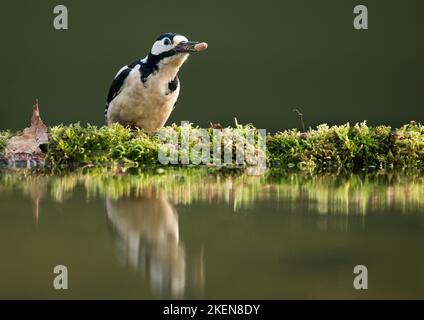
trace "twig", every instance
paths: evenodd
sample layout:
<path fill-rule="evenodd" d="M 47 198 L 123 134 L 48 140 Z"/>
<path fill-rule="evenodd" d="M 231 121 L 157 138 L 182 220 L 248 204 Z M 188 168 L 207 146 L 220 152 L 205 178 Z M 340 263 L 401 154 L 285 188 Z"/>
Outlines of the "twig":
<path fill-rule="evenodd" d="M 299 109 L 294 109 L 291 111 L 296 112 L 300 119 L 303 132 L 305 132 L 305 130 L 306 132 L 304 123 L 303 119 L 303 115 Z"/>

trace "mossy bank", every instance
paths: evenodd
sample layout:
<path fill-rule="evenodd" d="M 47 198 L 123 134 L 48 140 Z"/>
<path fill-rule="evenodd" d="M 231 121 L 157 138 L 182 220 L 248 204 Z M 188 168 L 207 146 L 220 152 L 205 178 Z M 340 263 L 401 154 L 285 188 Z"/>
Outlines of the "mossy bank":
<path fill-rule="evenodd" d="M 353 125 L 347 124 L 336 126 L 321 125 L 306 132 L 300 132 L 294 129 L 266 135 L 266 162 L 269 167 L 277 167 L 283 169 L 293 169 L 313 171 L 342 170 L 350 171 L 361 170 L 406 168 L 424 169 L 424 125 L 413 122 L 396 129 L 386 126 L 368 126 L 365 122 Z M 71 167 L 117 165 L 121 167 L 151 167 L 164 165 L 159 161 L 159 153 L 164 140 L 157 135 L 149 135 L 140 130 L 133 130 L 117 125 L 99 127 L 90 125 L 73 124 L 56 126 L 49 128 L 49 142 L 46 147 L 44 164 L 51 168 L 67 168 Z M 226 128 L 236 135 L 244 135 L 256 130 L 252 125 L 236 125 L 236 128 Z M 0 152 L 3 152 L 8 140 L 13 134 L 8 131 L 0 132 Z M 181 134 L 182 127 L 173 125 L 165 128 L 166 135 Z M 190 151 L 200 143 L 199 137 L 190 137 L 188 146 Z M 255 138 L 253 145 L 255 155 L 260 156 L 259 139 Z M 206 131 L 212 141 L 215 128 L 210 128 Z M 186 128 L 191 132 L 196 128 L 190 125 Z M 229 147 L 235 151 L 235 143 Z M 213 151 L 211 147 L 211 160 Z M 178 157 L 182 156 L 180 151 Z"/>

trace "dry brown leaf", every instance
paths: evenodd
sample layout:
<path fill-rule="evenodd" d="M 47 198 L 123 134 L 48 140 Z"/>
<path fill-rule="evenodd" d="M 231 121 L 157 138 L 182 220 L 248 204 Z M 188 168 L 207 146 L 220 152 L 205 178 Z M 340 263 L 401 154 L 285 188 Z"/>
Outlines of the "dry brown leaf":
<path fill-rule="evenodd" d="M 33 112 L 31 120 L 31 126 L 24 129 L 22 134 L 13 137 L 9 139 L 5 148 L 5 157 L 10 159 L 14 158 L 27 159 L 38 159 L 43 158 L 44 154 L 40 148 L 40 145 L 47 144 L 48 142 L 48 134 L 46 125 L 43 122 L 40 116 L 39 111 L 38 101 L 37 100 L 33 107 Z"/>

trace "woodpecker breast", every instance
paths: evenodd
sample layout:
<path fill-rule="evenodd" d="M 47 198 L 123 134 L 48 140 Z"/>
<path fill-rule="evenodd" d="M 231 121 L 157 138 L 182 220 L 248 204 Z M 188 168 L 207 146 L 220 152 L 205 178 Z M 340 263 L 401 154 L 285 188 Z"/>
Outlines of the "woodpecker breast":
<path fill-rule="evenodd" d="M 148 75 L 143 74 L 142 62 L 129 70 L 125 69 L 121 71 L 127 73 L 126 77 L 122 80 L 122 85 L 119 94 L 114 97 L 108 105 L 106 115 L 106 119 L 108 124 L 117 122 L 129 126 L 142 128 L 149 133 L 155 132 L 163 126 L 169 117 L 178 98 L 180 87 L 176 67 L 167 66 L 163 67 L 159 70 L 155 70 Z M 145 73 L 149 72 L 145 67 Z"/>

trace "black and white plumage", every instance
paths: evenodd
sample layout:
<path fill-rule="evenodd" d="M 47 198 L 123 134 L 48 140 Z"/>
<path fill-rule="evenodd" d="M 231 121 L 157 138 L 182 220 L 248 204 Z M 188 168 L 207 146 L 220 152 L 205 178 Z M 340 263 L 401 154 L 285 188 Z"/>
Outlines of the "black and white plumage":
<path fill-rule="evenodd" d="M 178 98 L 180 87 L 179 79 L 177 75 L 180 68 L 191 53 L 207 49 L 207 43 L 201 42 L 188 41 L 186 37 L 173 33 L 165 33 L 158 37 L 154 43 L 149 54 L 143 59 L 122 67 L 116 75 L 109 90 L 105 113 L 107 124 L 118 123 L 129 126 L 141 128 L 150 133 L 155 132 L 163 126 L 169 117 Z"/>

